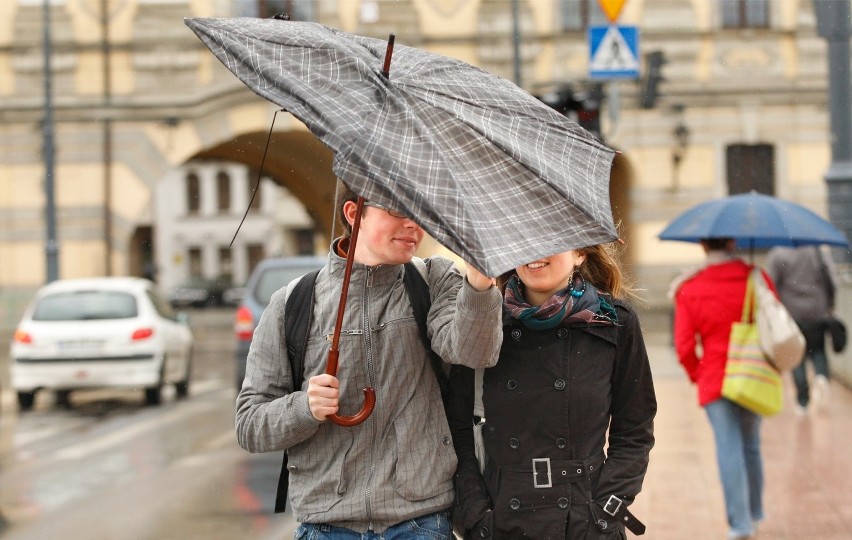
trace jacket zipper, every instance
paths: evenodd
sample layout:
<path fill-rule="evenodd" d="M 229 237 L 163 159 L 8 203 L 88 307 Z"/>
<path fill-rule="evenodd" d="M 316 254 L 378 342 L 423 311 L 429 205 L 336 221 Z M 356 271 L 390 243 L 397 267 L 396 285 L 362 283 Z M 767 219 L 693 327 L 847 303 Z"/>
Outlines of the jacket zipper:
<path fill-rule="evenodd" d="M 363 299 L 363 320 L 362 325 L 367 359 L 368 381 L 371 386 L 373 386 L 373 361 L 370 324 L 369 319 L 369 307 L 370 293 L 373 282 L 373 267 L 367 267 L 367 273 Z M 377 427 L 372 415 L 368 420 L 370 424 L 372 436 L 369 451 L 369 472 L 365 490 L 365 507 L 369 525 L 369 530 L 373 531 L 371 496 L 371 488 L 375 473 L 375 445 L 372 441 L 375 441 Z"/>

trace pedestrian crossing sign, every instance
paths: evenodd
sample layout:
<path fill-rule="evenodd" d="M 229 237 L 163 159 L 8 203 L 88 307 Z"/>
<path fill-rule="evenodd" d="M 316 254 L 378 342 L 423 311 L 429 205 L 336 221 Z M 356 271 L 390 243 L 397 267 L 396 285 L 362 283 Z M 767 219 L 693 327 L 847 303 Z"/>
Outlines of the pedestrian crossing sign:
<path fill-rule="evenodd" d="M 639 77 L 638 41 L 639 35 L 637 26 L 620 26 L 611 25 L 603 26 L 589 27 L 588 36 L 590 56 L 589 65 L 589 76 L 594 79 L 634 79 Z"/>

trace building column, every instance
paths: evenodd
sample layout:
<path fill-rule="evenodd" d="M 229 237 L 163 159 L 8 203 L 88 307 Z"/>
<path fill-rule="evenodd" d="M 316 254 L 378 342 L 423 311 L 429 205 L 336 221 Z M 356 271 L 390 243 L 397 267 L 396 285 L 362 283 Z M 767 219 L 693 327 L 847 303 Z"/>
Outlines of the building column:
<path fill-rule="evenodd" d="M 828 188 L 828 207 L 830 220 L 846 235 L 847 239 L 852 239 L 852 104 L 849 99 L 852 92 L 852 79 L 850 79 L 850 38 L 852 31 L 850 24 L 850 0 L 820 0 L 814 2 L 818 33 L 828 42 L 829 112 L 831 134 L 832 162 L 824 177 Z M 848 263 L 852 262 L 852 252 L 846 249 L 841 258 L 842 262 Z"/>

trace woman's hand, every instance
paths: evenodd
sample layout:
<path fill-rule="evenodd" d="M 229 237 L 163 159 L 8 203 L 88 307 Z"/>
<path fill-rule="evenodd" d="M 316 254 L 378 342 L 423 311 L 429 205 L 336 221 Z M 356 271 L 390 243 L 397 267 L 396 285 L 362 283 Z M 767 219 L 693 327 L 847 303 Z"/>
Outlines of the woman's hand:
<path fill-rule="evenodd" d="M 495 285 L 496 281 L 495 279 L 486 276 L 470 265 L 467 265 L 467 269 L 466 278 L 469 284 L 475 289 L 480 292 L 486 291 L 493 285 Z"/>

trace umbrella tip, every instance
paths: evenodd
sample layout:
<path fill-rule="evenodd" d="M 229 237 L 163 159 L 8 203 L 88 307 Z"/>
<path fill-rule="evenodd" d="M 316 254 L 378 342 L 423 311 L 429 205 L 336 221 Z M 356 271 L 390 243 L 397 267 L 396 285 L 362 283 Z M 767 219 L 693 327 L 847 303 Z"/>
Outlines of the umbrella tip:
<path fill-rule="evenodd" d="M 277 20 L 282 20 L 287 21 L 291 20 L 291 16 L 289 12 L 280 12 L 272 16 L 272 19 Z"/>

